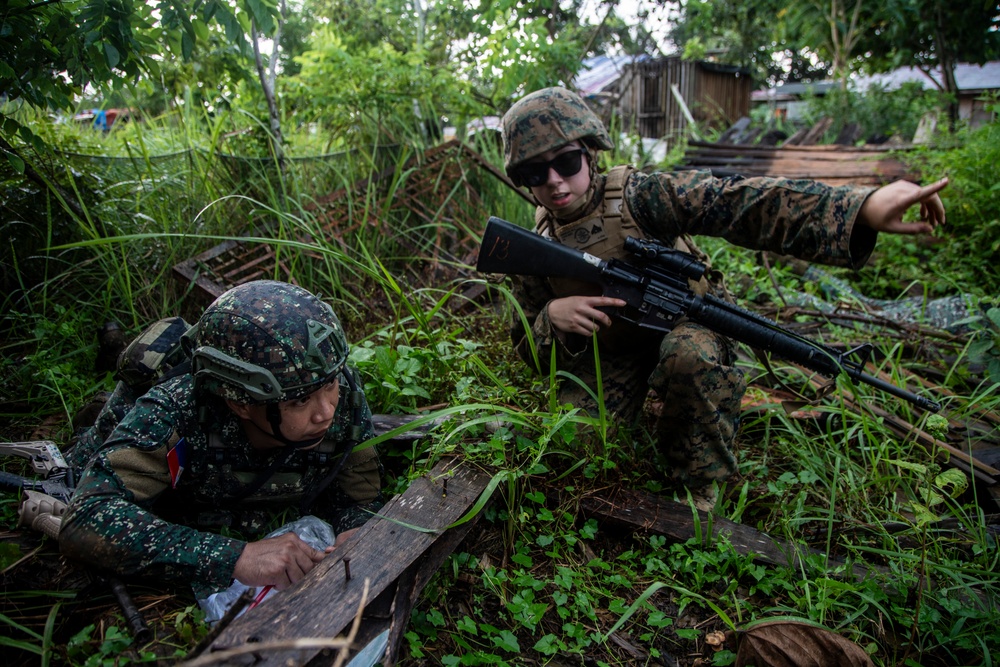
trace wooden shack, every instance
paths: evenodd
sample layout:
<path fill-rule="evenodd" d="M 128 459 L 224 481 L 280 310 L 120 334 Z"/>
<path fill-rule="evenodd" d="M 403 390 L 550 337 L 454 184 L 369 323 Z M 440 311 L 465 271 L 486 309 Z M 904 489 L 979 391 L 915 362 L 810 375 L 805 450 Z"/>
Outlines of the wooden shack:
<path fill-rule="evenodd" d="M 697 123 L 712 127 L 727 128 L 741 117 L 749 114 L 752 86 L 749 71 L 733 66 L 701 61 L 682 60 L 678 55 L 656 59 L 638 60 L 625 66 L 623 74 L 618 81 L 616 94 L 625 131 L 635 131 L 643 138 L 670 138 L 682 135 L 689 124 L 681 99 Z"/>

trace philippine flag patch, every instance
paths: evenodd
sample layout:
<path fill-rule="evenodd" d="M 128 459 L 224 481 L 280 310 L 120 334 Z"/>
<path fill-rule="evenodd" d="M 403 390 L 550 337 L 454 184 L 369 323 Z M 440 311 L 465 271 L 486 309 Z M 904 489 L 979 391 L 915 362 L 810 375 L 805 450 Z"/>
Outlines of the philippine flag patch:
<path fill-rule="evenodd" d="M 181 438 L 167 453 L 167 459 L 172 488 L 176 489 L 182 474 L 187 466 L 187 444 L 185 439 Z"/>

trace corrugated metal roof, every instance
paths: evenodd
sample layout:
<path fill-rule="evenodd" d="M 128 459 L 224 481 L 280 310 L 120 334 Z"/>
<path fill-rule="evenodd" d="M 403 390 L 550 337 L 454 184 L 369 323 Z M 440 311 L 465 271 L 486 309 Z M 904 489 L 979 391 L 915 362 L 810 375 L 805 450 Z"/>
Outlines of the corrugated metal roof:
<path fill-rule="evenodd" d="M 960 91 L 1000 90 L 1000 61 L 994 61 L 981 65 L 962 63 L 957 65 L 955 69 L 956 82 Z M 857 90 L 865 90 L 876 85 L 888 90 L 895 90 L 907 82 L 917 82 L 925 89 L 937 89 L 935 83 L 920 70 L 914 67 L 898 69 L 888 73 L 857 77 L 851 80 L 851 86 Z M 811 90 L 813 94 L 823 94 L 837 84 L 831 80 L 812 83 L 798 83 L 786 84 L 769 89 L 757 90 L 752 93 L 752 101 L 759 102 L 770 100 L 793 99 L 800 97 Z M 935 81 L 942 81 L 939 68 L 930 72 Z"/>
<path fill-rule="evenodd" d="M 625 67 L 633 62 L 648 59 L 648 56 L 636 56 L 622 55 L 618 56 L 598 56 L 586 59 L 582 62 L 582 66 L 573 82 L 573 86 L 585 97 L 598 94 L 605 91 L 621 77 Z"/>
<path fill-rule="evenodd" d="M 956 65 L 955 72 L 956 83 L 960 91 L 1000 90 L 1000 61 L 994 61 L 981 65 L 962 63 Z M 925 90 L 939 87 L 925 74 L 915 67 L 899 68 L 892 72 L 864 77 L 860 77 L 853 83 L 859 90 L 865 90 L 874 85 L 879 85 L 890 90 L 898 88 L 905 82 L 919 82 Z M 930 73 L 934 81 L 941 82 L 942 78 L 940 69 L 935 69 Z"/>
<path fill-rule="evenodd" d="M 788 83 L 768 89 L 753 91 L 751 97 L 752 101 L 764 101 L 776 99 L 781 100 L 797 99 L 807 94 L 820 96 L 825 94 L 830 89 L 837 85 L 835 82 L 827 81 L 819 81 L 821 82 L 798 83 Z"/>

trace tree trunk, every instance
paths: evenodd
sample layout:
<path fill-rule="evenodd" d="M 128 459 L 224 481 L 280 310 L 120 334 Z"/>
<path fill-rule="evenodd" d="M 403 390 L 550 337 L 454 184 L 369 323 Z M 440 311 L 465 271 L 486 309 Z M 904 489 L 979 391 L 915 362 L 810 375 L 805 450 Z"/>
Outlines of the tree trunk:
<path fill-rule="evenodd" d="M 941 69 L 944 89 L 951 97 L 948 110 L 949 129 L 954 130 L 958 121 L 958 96 L 959 92 L 955 76 L 955 59 L 953 51 L 945 33 L 945 21 L 941 4 L 939 3 L 936 8 L 936 19 L 935 44 L 937 51 L 938 62 Z"/>
<path fill-rule="evenodd" d="M 272 146 L 274 156 L 278 164 L 282 183 L 284 182 L 284 166 L 283 141 L 280 123 L 280 117 L 274 94 L 274 88 L 270 84 L 267 73 L 263 63 L 259 47 L 259 34 L 253 22 L 251 28 L 253 50 L 258 77 L 267 103 L 270 123 L 270 142 Z M 278 46 L 275 41 L 272 59 L 276 58 L 276 53 Z"/>

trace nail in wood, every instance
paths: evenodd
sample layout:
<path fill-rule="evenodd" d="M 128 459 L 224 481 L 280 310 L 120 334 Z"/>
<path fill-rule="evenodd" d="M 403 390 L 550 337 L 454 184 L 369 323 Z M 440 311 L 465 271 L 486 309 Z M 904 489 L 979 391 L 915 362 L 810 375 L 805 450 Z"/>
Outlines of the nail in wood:
<path fill-rule="evenodd" d="M 350 565 L 350 558 L 348 557 L 343 558 L 343 562 L 345 570 L 345 580 L 349 582 L 351 578 Z"/>

